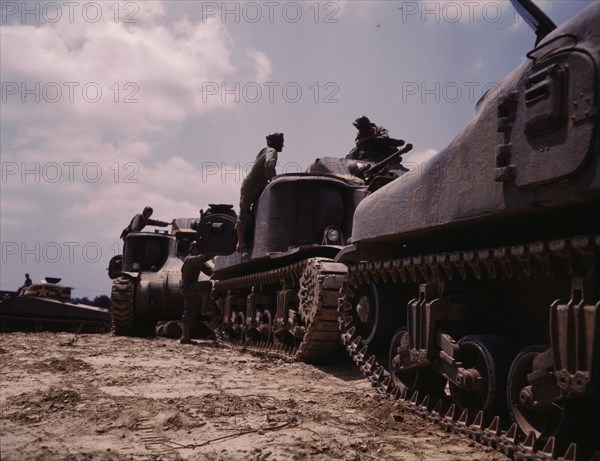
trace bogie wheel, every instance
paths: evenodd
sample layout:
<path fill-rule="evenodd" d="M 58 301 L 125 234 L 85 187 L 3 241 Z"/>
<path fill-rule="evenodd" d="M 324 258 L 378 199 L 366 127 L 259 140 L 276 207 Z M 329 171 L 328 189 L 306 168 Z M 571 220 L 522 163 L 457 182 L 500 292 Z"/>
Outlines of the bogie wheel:
<path fill-rule="evenodd" d="M 529 384 L 527 375 L 533 371 L 533 362 L 536 356 L 548 349 L 548 346 L 530 346 L 519 353 L 512 363 L 508 378 L 508 384 L 507 388 L 508 398 L 509 412 L 513 420 L 526 435 L 533 431 L 537 438 L 550 435 L 554 432 L 564 413 L 564 409 L 558 405 L 553 405 L 546 407 L 536 409 L 526 403 L 526 399 Z"/>
<path fill-rule="evenodd" d="M 590 423 L 598 416 L 599 404 L 590 398 L 585 397 L 557 400 L 542 406 L 536 406 L 531 403 L 532 392 L 528 379 L 528 375 L 533 372 L 533 362 L 538 355 L 548 349 L 550 346 L 529 346 L 521 351 L 515 358 L 510 369 L 507 386 L 508 407 L 512 419 L 524 434 L 533 433 L 542 445 L 551 436 L 555 438 L 559 450 L 564 450 L 570 442 L 577 442 L 577 455 L 589 453 L 598 448 L 598 438 L 600 434 L 595 427 L 595 423 Z"/>
<path fill-rule="evenodd" d="M 430 368 L 428 367 L 417 367 L 405 371 L 400 369 L 400 364 L 408 362 L 409 350 L 409 336 L 407 327 L 401 327 L 395 334 L 392 339 L 389 350 L 389 366 L 388 368 L 394 384 L 402 391 L 407 390 L 410 394 L 417 390 L 420 396 L 429 395 L 431 399 L 436 399 L 443 395 L 447 380 Z"/>
<path fill-rule="evenodd" d="M 397 325 L 402 324 L 406 316 L 406 311 L 400 307 L 407 305 L 399 295 L 396 287 L 389 285 L 372 284 L 362 284 L 355 288 L 347 287 L 343 305 L 344 309 L 342 315 L 346 322 L 345 330 L 355 327 L 355 335 L 361 337 L 362 345 L 368 345 L 370 352 L 375 354 L 383 360 L 388 358 L 390 339 L 393 335 Z"/>
<path fill-rule="evenodd" d="M 470 387 L 460 387 L 450 382 L 450 393 L 453 400 L 460 412 L 467 410 L 470 418 L 474 417 L 479 411 L 483 411 L 486 421 L 497 415 L 503 420 L 508 419 L 506 408 L 506 394 L 505 389 L 507 377 L 511 362 L 515 354 L 515 349 L 511 339 L 503 336 L 465 336 L 459 342 L 459 360 L 464 368 L 477 372 L 480 378 L 476 379 L 474 385 Z"/>

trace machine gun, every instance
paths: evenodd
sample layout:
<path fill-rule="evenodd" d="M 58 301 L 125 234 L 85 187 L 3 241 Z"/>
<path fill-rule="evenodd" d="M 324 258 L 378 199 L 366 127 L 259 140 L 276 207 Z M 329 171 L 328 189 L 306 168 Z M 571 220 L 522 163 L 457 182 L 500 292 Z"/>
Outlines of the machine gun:
<path fill-rule="evenodd" d="M 381 161 L 373 165 L 367 164 L 365 168 L 360 171 L 360 174 L 367 184 L 371 183 L 376 176 L 390 163 L 397 160 L 401 160 L 401 156 L 406 153 L 412 150 L 413 145 L 409 143 L 404 146 L 404 148 L 396 150 L 396 151 Z M 405 171 L 409 170 L 402 166 L 400 167 Z"/>

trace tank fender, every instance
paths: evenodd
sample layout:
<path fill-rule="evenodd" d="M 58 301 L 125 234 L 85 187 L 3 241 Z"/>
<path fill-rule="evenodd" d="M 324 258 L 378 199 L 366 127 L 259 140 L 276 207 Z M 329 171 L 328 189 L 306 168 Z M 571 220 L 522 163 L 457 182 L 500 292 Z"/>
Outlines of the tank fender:
<path fill-rule="evenodd" d="M 111 280 L 113 280 L 118 277 L 122 270 L 123 255 L 117 255 L 113 256 L 109 262 L 108 271 L 108 275 Z"/>

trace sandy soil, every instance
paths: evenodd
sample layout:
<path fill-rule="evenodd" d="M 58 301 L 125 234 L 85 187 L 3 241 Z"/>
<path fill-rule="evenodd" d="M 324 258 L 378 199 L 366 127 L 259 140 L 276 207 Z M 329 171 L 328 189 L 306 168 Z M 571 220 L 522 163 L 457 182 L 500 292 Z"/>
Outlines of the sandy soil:
<path fill-rule="evenodd" d="M 346 358 L 337 366 L 318 367 L 235 351 L 207 341 L 185 346 L 166 338 L 147 339 L 61 333 L 7 333 L 0 336 L 1 394 L 0 458 L 5 461 L 38 460 L 96 461 L 121 460 L 270 460 L 342 460 L 347 461 L 380 460 L 468 460 L 498 461 L 507 459 L 498 453 L 429 425 L 417 417 L 400 411 L 391 400 L 380 397 Z"/>

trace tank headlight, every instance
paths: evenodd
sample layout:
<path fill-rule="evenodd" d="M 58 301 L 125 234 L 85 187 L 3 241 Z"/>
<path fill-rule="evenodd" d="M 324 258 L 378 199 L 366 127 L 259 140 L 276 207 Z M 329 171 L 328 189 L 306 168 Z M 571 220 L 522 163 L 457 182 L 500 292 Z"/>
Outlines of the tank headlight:
<path fill-rule="evenodd" d="M 136 262 L 135 261 L 132 265 L 132 267 L 134 271 L 138 271 L 140 268 L 140 264 Z"/>
<path fill-rule="evenodd" d="M 333 228 L 330 228 L 326 230 L 326 238 L 328 242 L 332 243 L 336 243 L 340 242 L 340 233 L 337 229 Z"/>

